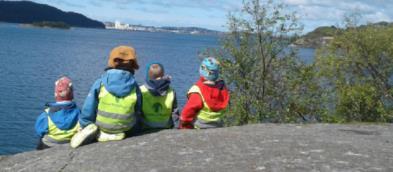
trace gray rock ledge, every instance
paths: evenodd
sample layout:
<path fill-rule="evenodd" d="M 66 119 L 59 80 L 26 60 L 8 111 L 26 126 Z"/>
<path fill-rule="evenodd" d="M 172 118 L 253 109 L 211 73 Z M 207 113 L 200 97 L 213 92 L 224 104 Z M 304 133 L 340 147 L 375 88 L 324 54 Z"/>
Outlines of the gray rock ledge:
<path fill-rule="evenodd" d="M 22 153 L 10 156 L 0 157 L 0 171 L 94 171 L 141 171 L 145 172 L 178 171 L 226 171 L 321 171 L 325 172 L 340 171 L 393 171 L 393 124 L 378 125 L 356 124 L 347 125 L 319 124 L 298 125 L 292 124 L 260 124 L 245 126 L 206 130 L 167 130 L 126 139 L 122 141 L 105 143 L 97 143 L 84 146 L 77 149 L 72 149 L 67 145 L 42 151 L 35 151 Z"/>

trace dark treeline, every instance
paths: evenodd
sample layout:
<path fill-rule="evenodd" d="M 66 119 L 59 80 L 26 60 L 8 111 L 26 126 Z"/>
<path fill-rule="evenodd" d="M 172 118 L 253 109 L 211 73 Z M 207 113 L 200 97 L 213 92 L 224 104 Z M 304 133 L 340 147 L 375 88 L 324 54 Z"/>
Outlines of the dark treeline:
<path fill-rule="evenodd" d="M 90 19 L 83 15 L 78 13 L 70 12 L 65 12 L 53 7 L 28 1 L 0 1 L 0 21 L 4 22 L 17 23 L 26 23 L 30 24 L 30 23 L 47 21 L 52 22 L 63 22 L 71 26 L 76 27 L 99 28 L 105 28 L 104 24 L 98 21 Z"/>

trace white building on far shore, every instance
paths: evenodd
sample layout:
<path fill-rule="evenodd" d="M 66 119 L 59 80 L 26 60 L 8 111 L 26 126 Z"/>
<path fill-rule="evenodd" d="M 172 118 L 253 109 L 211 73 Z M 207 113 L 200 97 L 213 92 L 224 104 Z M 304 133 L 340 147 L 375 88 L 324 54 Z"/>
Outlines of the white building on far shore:
<path fill-rule="evenodd" d="M 129 24 L 124 24 L 119 21 L 115 21 L 115 24 L 114 29 L 124 30 L 128 30 L 129 28 Z"/>
<path fill-rule="evenodd" d="M 136 25 L 132 25 L 124 23 L 121 23 L 120 21 L 116 21 L 113 23 L 108 22 L 108 24 L 106 24 L 106 29 L 124 30 L 137 31 L 151 31 L 147 29 L 149 28 L 148 27 Z"/>

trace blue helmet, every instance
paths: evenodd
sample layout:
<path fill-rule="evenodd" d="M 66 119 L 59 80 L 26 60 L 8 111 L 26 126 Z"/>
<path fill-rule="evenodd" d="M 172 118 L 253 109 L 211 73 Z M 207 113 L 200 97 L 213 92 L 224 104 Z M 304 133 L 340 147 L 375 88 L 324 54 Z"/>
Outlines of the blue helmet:
<path fill-rule="evenodd" d="M 199 72 L 201 77 L 205 78 L 206 80 L 215 81 L 219 78 L 220 65 L 218 61 L 215 58 L 211 57 L 206 57 L 202 62 L 200 66 Z"/>

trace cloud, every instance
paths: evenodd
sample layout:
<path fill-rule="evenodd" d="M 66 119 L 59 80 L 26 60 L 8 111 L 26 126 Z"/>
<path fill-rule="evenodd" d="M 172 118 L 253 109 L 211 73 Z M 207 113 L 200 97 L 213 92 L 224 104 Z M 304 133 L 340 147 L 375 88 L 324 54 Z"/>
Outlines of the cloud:
<path fill-rule="evenodd" d="M 141 11 L 146 13 L 157 14 L 157 13 L 162 14 L 168 14 L 168 10 L 160 9 L 152 9 L 144 7 L 139 7 L 137 8 L 136 9 L 136 10 Z"/>
<path fill-rule="evenodd" d="M 87 7 L 84 5 L 79 4 L 81 3 L 74 3 L 69 1 L 63 0 L 46 0 L 47 3 L 53 3 L 66 6 L 76 8 L 83 8 Z"/>
<path fill-rule="evenodd" d="M 301 18 L 301 22 L 305 25 L 305 31 L 309 31 L 318 26 L 325 25 L 336 25 L 342 22 L 345 15 L 354 12 L 360 13 L 362 16 L 361 22 L 366 23 L 372 21 L 391 21 L 393 17 L 393 5 L 389 0 L 281 0 L 292 10 L 297 11 Z M 131 8 L 134 6 L 139 6 L 139 8 L 133 9 L 152 14 L 167 14 L 173 11 L 180 11 L 185 9 L 189 9 L 194 12 L 206 13 L 206 16 L 218 18 L 222 20 L 217 26 L 225 25 L 226 19 L 225 15 L 230 11 L 240 11 L 242 4 L 242 0 L 159 0 L 112 0 L 110 2 L 123 9 Z M 187 20 L 182 23 L 187 23 L 188 21 L 184 15 L 191 17 L 195 16 L 195 14 L 188 14 L 180 13 L 177 20 Z M 207 19 L 206 21 L 206 25 L 211 25 L 211 20 Z M 262 3 L 266 3 L 267 0 L 261 0 Z M 109 2 L 105 0 L 98 0 L 102 2 Z M 158 23 L 160 21 L 154 20 Z"/>
<path fill-rule="evenodd" d="M 392 21 L 392 16 L 390 16 L 386 14 L 379 11 L 378 12 L 366 15 L 365 14 L 365 18 L 366 22 L 372 22 L 387 21 Z"/>
<path fill-rule="evenodd" d="M 125 22 L 137 21 L 141 24 L 149 23 L 143 21 L 150 21 L 151 24 L 162 25 L 186 25 L 190 24 L 217 29 L 226 24 L 227 20 L 226 15 L 231 11 L 239 11 L 242 7 L 242 0 L 109 0 L 32 0 L 34 1 L 53 5 L 64 10 L 80 12 L 92 17 L 97 17 L 98 20 L 104 20 L 121 19 Z M 393 0 L 280 0 L 292 11 L 297 11 L 300 17 L 300 21 L 305 25 L 305 32 L 309 31 L 318 26 L 327 25 L 335 25 L 342 22 L 345 15 L 354 12 L 362 14 L 361 23 L 384 21 L 393 21 Z M 264 3 L 269 0 L 259 0 Z M 279 2 L 279 0 L 273 0 L 274 3 Z"/>
<path fill-rule="evenodd" d="M 224 10 L 226 11 L 236 9 L 241 5 L 241 1 L 237 0 L 229 0 L 231 1 L 225 0 L 159 0 L 161 1 L 153 0 L 112 0 L 111 2 L 116 4 L 120 6 L 126 6 L 131 4 L 134 5 L 136 4 L 149 6 L 160 7 L 168 9 L 169 8 L 190 8 L 206 10 Z M 103 2 L 107 2 L 109 1 L 104 0 L 100 0 L 99 1 Z"/>
<path fill-rule="evenodd" d="M 89 0 L 89 4 L 94 6 L 97 7 L 102 7 L 103 6 L 102 3 L 99 2 L 95 0 Z"/>
<path fill-rule="evenodd" d="M 392 21 L 393 17 L 393 13 L 392 11 L 393 5 L 391 0 L 284 0 L 282 1 L 292 9 L 299 12 L 302 17 L 302 20 L 306 27 L 307 32 L 308 31 L 316 26 L 313 26 L 317 23 L 321 25 L 325 24 L 334 25 L 343 21 L 345 15 L 352 13 L 359 13 L 361 17 L 360 21 L 360 25 L 368 22 L 387 21 Z M 313 27 L 310 27 L 312 22 Z"/>

